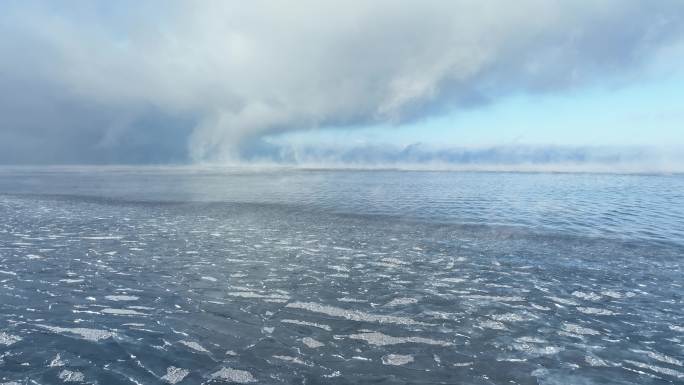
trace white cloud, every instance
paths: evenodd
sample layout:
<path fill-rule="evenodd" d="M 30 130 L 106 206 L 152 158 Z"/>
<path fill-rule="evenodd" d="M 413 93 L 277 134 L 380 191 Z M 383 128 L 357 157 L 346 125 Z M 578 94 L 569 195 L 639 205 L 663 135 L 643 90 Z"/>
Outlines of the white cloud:
<path fill-rule="evenodd" d="M 126 111 L 126 123 L 138 110 L 149 107 L 169 115 L 192 115 L 194 123 L 188 145 L 191 156 L 197 160 L 226 160 L 236 155 L 236 146 L 245 139 L 284 130 L 303 130 L 326 126 L 350 126 L 380 122 L 400 123 L 455 109 L 480 105 L 517 92 L 554 92 L 635 74 L 651 59 L 681 42 L 684 10 L 682 1 L 610 0 L 428 1 L 302 1 L 292 2 L 264 1 L 163 1 L 139 7 L 137 3 L 42 3 L 11 3 L 0 20 L 1 75 L 19 84 L 33 84 L 38 93 L 45 87 L 58 90 L 59 97 L 80 103 L 91 103 L 106 111 Z M 108 142 L 113 135 L 127 135 L 118 120 L 97 128 Z"/>

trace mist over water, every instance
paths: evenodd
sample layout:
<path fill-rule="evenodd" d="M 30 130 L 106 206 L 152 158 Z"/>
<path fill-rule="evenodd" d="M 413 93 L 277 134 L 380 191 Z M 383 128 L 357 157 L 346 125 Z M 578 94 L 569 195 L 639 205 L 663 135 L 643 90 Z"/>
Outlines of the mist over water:
<path fill-rule="evenodd" d="M 57 167 L 51 169 L 19 167 L 0 169 L 0 191 L 12 194 L 60 195 L 129 201 L 162 202 L 199 202 L 273 204 L 300 210 L 342 214 L 386 216 L 388 221 L 398 220 L 480 225 L 512 227 L 525 231 L 560 233 L 567 235 L 604 237 L 631 240 L 658 240 L 684 243 L 684 175 L 655 175 L 568 173 L 530 173 L 366 170 L 306 170 L 285 168 L 171 167 Z"/>
<path fill-rule="evenodd" d="M 43 170 L 14 167 L 0 172 L 0 383 L 194 384 L 211 383 L 566 384 L 669 384 L 684 381 L 682 257 L 684 253 L 684 178 L 680 175 L 555 174 L 305 170 L 283 169 L 76 168 Z"/>

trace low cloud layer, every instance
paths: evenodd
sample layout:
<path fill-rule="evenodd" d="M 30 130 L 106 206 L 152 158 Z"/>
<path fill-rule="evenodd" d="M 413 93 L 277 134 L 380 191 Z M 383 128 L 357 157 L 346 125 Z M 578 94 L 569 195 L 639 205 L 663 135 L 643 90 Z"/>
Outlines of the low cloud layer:
<path fill-rule="evenodd" d="M 511 95 L 526 93 L 556 93 L 596 84 L 617 85 L 640 77 L 647 66 L 666 61 L 684 42 L 684 3 L 678 0 L 635 0 L 407 1 L 304 1 L 293 3 L 270 1 L 240 1 L 78 2 L 3 2 L 0 22 L 0 163 L 153 163 L 244 160 L 251 144 L 277 132 L 335 127 L 346 129 L 379 123 L 401 124 L 461 109 L 479 108 Z"/>

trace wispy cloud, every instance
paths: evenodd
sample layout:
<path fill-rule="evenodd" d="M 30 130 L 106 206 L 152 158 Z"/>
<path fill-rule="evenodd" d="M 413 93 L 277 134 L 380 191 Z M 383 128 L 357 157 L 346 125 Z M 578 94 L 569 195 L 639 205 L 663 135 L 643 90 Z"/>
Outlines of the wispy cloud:
<path fill-rule="evenodd" d="M 684 5 L 680 0 L 522 1 L 342 1 L 304 1 L 287 3 L 273 1 L 131 2 L 2 2 L 0 20 L 0 113 L 4 117 L 0 130 L 0 162 L 162 162 L 192 160 L 227 161 L 244 158 L 245 146 L 263 136 L 277 132 L 332 127 L 348 128 L 378 123 L 399 124 L 459 109 L 478 107 L 516 93 L 553 93 L 597 83 L 630 81 L 648 64 L 682 44 Z"/>

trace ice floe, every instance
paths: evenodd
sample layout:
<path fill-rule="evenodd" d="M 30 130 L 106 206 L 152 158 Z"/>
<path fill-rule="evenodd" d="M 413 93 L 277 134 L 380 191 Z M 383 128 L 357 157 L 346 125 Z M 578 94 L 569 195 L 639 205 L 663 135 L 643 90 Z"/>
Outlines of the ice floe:
<path fill-rule="evenodd" d="M 12 335 L 5 332 L 0 332 L 0 345 L 4 345 L 7 346 L 12 345 L 22 340 L 22 338 L 18 336 Z"/>
<path fill-rule="evenodd" d="M 656 373 L 662 374 L 677 378 L 677 379 L 684 378 L 684 373 L 669 368 L 648 364 L 631 360 L 625 360 L 624 362 L 626 363 L 642 369 L 647 369 L 652 371 Z"/>
<path fill-rule="evenodd" d="M 616 313 L 610 310 L 606 309 L 590 307 L 577 307 L 577 310 L 585 314 L 600 315 L 614 315 L 618 313 Z"/>
<path fill-rule="evenodd" d="M 381 360 L 384 365 L 389 365 L 398 366 L 403 365 L 414 362 L 414 357 L 411 355 L 390 354 L 382 356 Z"/>
<path fill-rule="evenodd" d="M 35 326 L 48 330 L 54 333 L 66 333 L 73 334 L 79 336 L 84 339 L 95 342 L 106 339 L 114 337 L 115 333 L 109 331 L 96 329 L 82 328 L 68 328 L 45 325 L 39 324 Z"/>
<path fill-rule="evenodd" d="M 324 344 L 319 341 L 314 339 L 310 337 L 305 337 L 303 338 L 302 339 L 302 343 L 306 346 L 313 349 L 318 348 L 324 346 Z"/>
<path fill-rule="evenodd" d="M 293 324 L 297 325 L 314 327 L 328 331 L 331 331 L 332 329 L 330 326 L 313 322 L 304 321 L 291 319 L 283 319 L 279 322 Z"/>
<path fill-rule="evenodd" d="M 48 365 L 50 367 L 60 367 L 65 365 L 65 363 L 66 362 L 62 361 L 60 354 L 58 353 L 53 360 L 52 359 Z"/>
<path fill-rule="evenodd" d="M 59 373 L 58 377 L 65 382 L 82 382 L 86 379 L 85 378 L 84 374 L 78 371 L 73 371 L 65 369 Z"/>
<path fill-rule="evenodd" d="M 182 340 L 178 342 L 196 351 L 205 353 L 209 353 L 210 352 L 198 343 L 194 341 L 193 341 Z"/>
<path fill-rule="evenodd" d="M 286 307 L 300 309 L 346 319 L 354 321 L 358 321 L 404 325 L 428 325 L 425 323 L 414 320 L 408 317 L 404 317 L 387 315 L 380 315 L 367 313 L 359 310 L 351 310 L 310 302 L 291 302 L 286 305 Z"/>
<path fill-rule="evenodd" d="M 453 345 L 451 342 L 415 336 L 403 337 L 397 337 L 388 335 L 378 332 L 361 332 L 363 333 L 352 334 L 348 336 L 348 338 L 362 340 L 372 345 L 380 346 L 401 344 L 410 343 L 444 346 L 449 346 Z"/>
<path fill-rule="evenodd" d="M 248 371 L 224 367 L 210 375 L 212 379 L 218 379 L 236 383 L 249 383 L 256 382 L 256 380 L 252 374 Z"/>
<path fill-rule="evenodd" d="M 189 370 L 175 367 L 173 366 L 168 367 L 165 375 L 161 377 L 162 380 L 170 384 L 175 384 L 181 381 L 189 374 Z"/>
<path fill-rule="evenodd" d="M 106 298 L 105 299 L 112 301 L 135 301 L 139 300 L 139 297 L 135 296 L 125 295 L 108 295 L 104 297 Z"/>
<path fill-rule="evenodd" d="M 105 308 L 99 311 L 101 312 L 101 313 L 114 315 L 127 316 L 141 316 L 146 314 L 139 312 L 135 310 L 129 309 L 109 308 Z"/>
<path fill-rule="evenodd" d="M 401 306 L 413 304 L 418 303 L 418 299 L 414 298 L 396 298 L 385 304 L 385 306 L 390 307 Z"/>
<path fill-rule="evenodd" d="M 562 325 L 562 329 L 563 331 L 580 335 L 599 335 L 600 333 L 599 331 L 586 327 L 581 326 L 573 323 L 567 323 L 567 322 Z"/>

